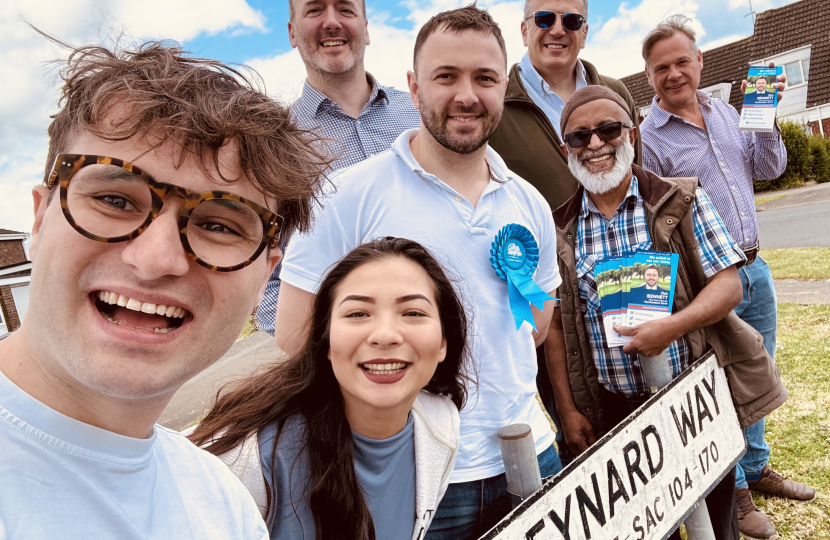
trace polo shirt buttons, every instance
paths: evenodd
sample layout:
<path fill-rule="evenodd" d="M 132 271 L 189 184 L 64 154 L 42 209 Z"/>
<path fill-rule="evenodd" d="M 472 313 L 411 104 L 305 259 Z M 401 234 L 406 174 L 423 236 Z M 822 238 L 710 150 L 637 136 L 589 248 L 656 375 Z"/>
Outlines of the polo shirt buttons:
<path fill-rule="evenodd" d="M 456 202 L 460 202 L 462 201 L 462 197 L 461 197 L 457 195 L 454 197 Z"/>

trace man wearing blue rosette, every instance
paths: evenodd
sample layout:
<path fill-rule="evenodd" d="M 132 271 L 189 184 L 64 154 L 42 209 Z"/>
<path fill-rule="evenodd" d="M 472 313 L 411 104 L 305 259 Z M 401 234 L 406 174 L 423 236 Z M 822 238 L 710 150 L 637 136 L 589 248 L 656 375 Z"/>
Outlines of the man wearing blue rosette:
<path fill-rule="evenodd" d="M 277 313 L 277 342 L 288 353 L 296 351 L 306 331 L 309 310 L 321 278 L 331 264 L 359 244 L 383 236 L 407 237 L 426 245 L 456 279 L 456 283 L 473 317 L 472 346 L 478 385 L 470 385 L 466 409 L 462 411 L 459 455 L 447 489 L 426 538 L 477 539 L 511 510 L 497 433 L 502 426 L 522 422 L 531 426 L 542 475 L 554 474 L 562 467 L 553 444 L 554 435 L 536 398 L 536 346 L 544 340 L 553 310 L 552 296 L 560 283 L 555 251 L 556 239 L 550 207 L 536 189 L 508 169 L 501 158 L 487 144 L 501 117 L 507 80 L 506 50 L 499 28 L 486 11 L 470 6 L 436 15 L 420 31 L 415 44 L 414 71 L 408 74 L 411 97 L 421 114 L 421 128 L 404 132 L 389 150 L 345 170 L 333 179 L 338 189 L 325 201 L 313 233 L 294 238 L 283 267 L 283 287 Z"/>
<path fill-rule="evenodd" d="M 556 213 L 557 249 L 563 281 L 560 287 L 561 307 L 557 307 L 544 347 L 549 356 L 558 410 L 569 447 L 579 453 L 649 399 L 645 362 L 665 351 L 675 377 L 711 347 L 726 371 L 741 426 L 750 425 L 783 403 L 788 395 L 757 331 L 739 319 L 732 310 L 741 300 L 741 282 L 736 269 L 746 261 L 696 178 L 662 178 L 633 164 L 635 132 L 627 105 L 616 93 L 596 85 L 577 90 L 564 108 L 561 121 L 564 144 L 561 149 L 581 187 Z M 618 333 L 632 338 L 625 346 L 610 346 L 605 334 L 594 268 L 598 260 L 644 249 L 679 254 L 671 316 L 632 327 L 613 326 Z M 705 499 L 717 539 L 738 539 L 734 467 Z M 656 267 L 651 278 L 657 283 Z M 681 538 L 676 530 L 671 538 Z"/>

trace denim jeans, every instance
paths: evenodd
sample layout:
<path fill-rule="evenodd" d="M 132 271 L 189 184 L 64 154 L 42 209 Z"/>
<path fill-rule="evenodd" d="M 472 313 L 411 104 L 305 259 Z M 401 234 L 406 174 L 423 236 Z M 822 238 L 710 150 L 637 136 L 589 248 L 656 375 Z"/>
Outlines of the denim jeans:
<path fill-rule="evenodd" d="M 755 261 L 739 270 L 743 288 L 743 300 L 734 310 L 739 317 L 753 327 L 762 335 L 765 348 L 774 361 L 776 347 L 777 303 L 772 276 L 767 263 L 758 256 Z M 747 488 L 747 479 L 756 480 L 769 460 L 770 450 L 764 438 L 765 428 L 765 419 L 762 419 L 743 431 L 747 444 L 747 452 L 741 459 L 736 468 L 736 489 Z"/>
<path fill-rule="evenodd" d="M 438 508 L 424 540 L 474 540 L 479 538 L 494 526 L 512 510 L 511 497 L 507 490 L 507 482 L 504 474 L 480 480 L 450 484 Z M 543 478 L 554 475 L 562 469 L 556 449 L 553 445 L 538 455 L 540 471 Z"/>

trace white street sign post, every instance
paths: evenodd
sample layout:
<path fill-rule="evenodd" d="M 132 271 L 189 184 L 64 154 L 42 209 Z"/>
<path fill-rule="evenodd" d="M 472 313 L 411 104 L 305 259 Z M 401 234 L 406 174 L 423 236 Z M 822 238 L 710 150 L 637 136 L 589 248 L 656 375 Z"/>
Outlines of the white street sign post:
<path fill-rule="evenodd" d="M 716 355 L 710 352 L 685 371 L 554 477 L 546 479 L 541 487 L 480 540 L 659 540 L 667 538 L 738 461 L 745 451 L 745 443 L 723 369 L 719 367 Z"/>

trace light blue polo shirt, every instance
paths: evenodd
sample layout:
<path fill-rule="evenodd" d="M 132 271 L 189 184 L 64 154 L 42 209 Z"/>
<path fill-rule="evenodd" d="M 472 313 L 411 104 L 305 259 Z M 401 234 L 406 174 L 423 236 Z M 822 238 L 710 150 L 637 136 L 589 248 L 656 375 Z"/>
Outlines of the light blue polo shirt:
<path fill-rule="evenodd" d="M 507 283 L 497 277 L 489 261 L 491 244 L 503 226 L 513 223 L 523 225 L 532 233 L 539 246 L 539 264 L 533 277 L 543 291 L 553 292 L 561 282 L 557 265 L 555 228 L 549 205 L 534 187 L 510 171 L 497 153 L 488 147 L 486 157 L 492 177 L 475 207 L 451 187 L 435 176 L 424 171 L 412 154 L 409 141 L 419 132 L 415 129 L 402 133 L 389 150 L 341 171 L 333 180 L 338 189 L 323 204 L 311 233 L 295 236 L 287 252 L 281 279 L 305 291 L 316 292 L 324 275 L 333 264 L 358 245 L 383 236 L 405 237 L 418 242 L 431 250 L 454 280 L 473 322 L 470 334 L 473 356 L 477 365 L 479 388 L 471 388 L 467 405 L 461 413 L 461 433 L 460 450 L 450 482 L 455 483 L 487 478 L 504 472 L 497 433 L 501 427 L 518 422 L 530 424 L 538 455 L 553 443 L 552 431 L 536 399 L 536 354 L 531 325 L 525 324 L 517 331 L 509 305 Z"/>

